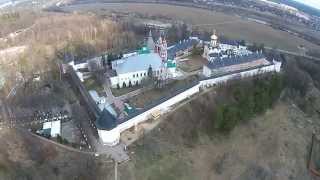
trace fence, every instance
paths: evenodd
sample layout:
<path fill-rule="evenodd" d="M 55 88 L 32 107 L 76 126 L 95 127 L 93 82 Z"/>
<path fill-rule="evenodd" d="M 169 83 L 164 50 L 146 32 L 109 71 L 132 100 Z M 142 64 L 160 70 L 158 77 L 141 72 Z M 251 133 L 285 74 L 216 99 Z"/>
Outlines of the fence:
<path fill-rule="evenodd" d="M 86 89 L 80 80 L 76 73 L 72 67 L 69 67 L 68 70 L 69 74 L 70 74 L 73 86 L 80 92 L 81 97 L 85 104 L 88 110 L 90 115 L 95 117 L 93 118 L 97 119 L 100 115 L 100 110 L 99 108 Z"/>
<path fill-rule="evenodd" d="M 133 114 L 120 121 L 118 121 L 118 125 L 113 129 L 109 131 L 102 130 L 98 130 L 101 139 L 106 143 L 113 145 L 118 142 L 120 137 L 120 133 L 150 118 L 150 115 L 155 111 L 166 111 L 172 106 L 177 103 L 182 101 L 193 95 L 198 93 L 200 89 L 209 86 L 225 83 L 230 80 L 253 76 L 261 74 L 268 72 L 279 72 L 281 64 L 280 62 L 275 62 L 270 65 L 266 65 L 262 66 L 234 72 L 223 74 L 218 75 L 194 81 L 190 84 L 184 87 L 179 88 L 174 90 L 171 95 L 162 98 L 146 106 L 141 110 L 139 110 Z M 94 115 L 96 119 L 100 117 L 100 111 L 98 107 L 72 68 L 71 67 L 69 71 L 73 81 L 78 88 L 82 96 L 86 103 L 88 110 Z"/>

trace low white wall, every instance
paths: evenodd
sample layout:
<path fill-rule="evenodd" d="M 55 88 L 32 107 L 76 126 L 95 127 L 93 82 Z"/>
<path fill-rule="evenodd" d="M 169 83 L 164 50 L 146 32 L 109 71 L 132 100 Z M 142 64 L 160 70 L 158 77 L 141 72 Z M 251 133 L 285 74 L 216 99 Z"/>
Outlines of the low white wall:
<path fill-rule="evenodd" d="M 104 145 L 113 146 L 119 143 L 120 137 L 120 133 L 140 123 L 149 119 L 152 112 L 159 110 L 163 112 L 169 110 L 170 106 L 171 106 L 195 94 L 199 92 L 199 84 L 196 85 L 177 95 L 152 108 L 142 113 L 123 123 L 119 125 L 115 128 L 109 131 L 105 130 L 98 130 L 98 134 Z"/>
<path fill-rule="evenodd" d="M 233 79 L 238 78 L 250 77 L 255 75 L 262 74 L 268 72 L 280 72 L 281 68 L 281 62 L 274 62 L 274 64 L 256 69 L 249 70 L 220 77 L 204 80 L 200 81 L 199 83 L 183 92 L 173 97 L 154 107 L 146 111 L 119 125 L 115 128 L 110 131 L 98 130 L 99 137 L 103 140 L 104 144 L 112 146 L 118 143 L 120 138 L 120 133 L 140 123 L 149 119 L 152 112 L 158 111 L 159 110 L 163 112 L 168 111 L 170 107 L 179 102 L 197 93 L 200 91 L 200 87 L 203 88 L 207 86 L 211 86 L 215 84 L 221 84 Z"/>
<path fill-rule="evenodd" d="M 105 130 L 99 130 L 98 128 L 98 134 L 104 145 L 111 146 L 113 146 L 119 143 L 120 139 L 120 135 L 119 128 L 115 128 L 109 131 Z"/>
<path fill-rule="evenodd" d="M 229 80 L 237 78 L 241 78 L 250 77 L 261 74 L 269 72 L 280 72 L 281 70 L 281 62 L 273 62 L 275 63 L 268 66 L 266 66 L 256 69 L 254 69 L 237 73 L 233 74 L 226 75 L 224 76 L 206 80 L 200 81 L 200 87 L 204 88 L 203 87 L 216 85 L 225 83 Z"/>
<path fill-rule="evenodd" d="M 199 83 L 191 88 L 179 94 L 160 104 L 142 113 L 123 123 L 117 126 L 118 130 L 119 128 L 120 133 L 150 118 L 150 114 L 155 111 L 158 110 L 162 111 L 167 111 L 170 107 L 171 106 L 193 95 L 199 92 Z"/>

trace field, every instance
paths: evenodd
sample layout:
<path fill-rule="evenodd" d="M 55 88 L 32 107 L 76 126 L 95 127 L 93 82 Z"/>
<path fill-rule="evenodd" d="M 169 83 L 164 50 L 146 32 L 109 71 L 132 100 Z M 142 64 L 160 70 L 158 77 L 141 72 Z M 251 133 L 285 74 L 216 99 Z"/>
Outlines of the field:
<path fill-rule="evenodd" d="M 267 46 L 272 47 L 276 47 L 282 49 L 297 52 L 299 45 L 303 45 L 308 49 L 320 49 L 320 47 L 300 38 L 283 31 L 276 30 L 268 26 L 249 21 L 237 16 L 233 16 L 217 12 L 214 12 L 200 9 L 185 7 L 155 4 L 136 4 L 132 3 L 128 4 L 124 3 L 113 3 L 97 4 L 76 5 L 68 6 L 64 9 L 72 11 L 82 11 L 86 12 L 89 11 L 95 13 L 106 13 L 106 11 L 113 12 L 126 12 L 130 13 L 137 12 L 151 16 L 164 15 L 176 20 L 182 20 L 186 22 L 203 28 L 212 31 L 212 29 L 216 29 L 219 34 L 234 39 L 243 39 L 252 42 L 263 43 Z"/>

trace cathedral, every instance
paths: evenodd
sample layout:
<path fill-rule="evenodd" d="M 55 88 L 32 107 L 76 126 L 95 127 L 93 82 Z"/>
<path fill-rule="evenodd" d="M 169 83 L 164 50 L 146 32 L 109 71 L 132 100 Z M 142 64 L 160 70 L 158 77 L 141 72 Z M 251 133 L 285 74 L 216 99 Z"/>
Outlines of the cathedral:
<path fill-rule="evenodd" d="M 203 57 L 208 60 L 207 64 L 203 66 L 203 75 L 206 77 L 210 77 L 216 75 L 218 75 L 240 71 L 247 69 L 256 68 L 262 66 L 270 65 L 271 64 L 261 52 L 254 52 L 247 50 L 247 47 L 233 42 L 219 43 L 219 39 L 215 31 L 212 36 L 210 42 L 204 43 L 204 50 Z"/>
<path fill-rule="evenodd" d="M 117 60 L 112 62 L 112 69 L 116 72 L 114 76 L 110 78 L 111 84 L 113 88 L 119 88 L 126 87 L 134 85 L 138 85 L 142 83 L 144 79 L 148 78 L 148 72 L 151 67 L 153 76 L 158 79 L 165 80 L 172 77 L 176 77 L 176 65 L 175 60 L 168 59 L 168 51 L 167 42 L 165 37 L 160 36 L 156 43 L 154 42 L 151 31 L 150 31 L 144 47 L 136 52 L 124 55 L 124 58 Z"/>
<path fill-rule="evenodd" d="M 207 59 L 209 62 L 213 62 L 215 60 L 220 58 L 224 58 L 234 56 L 243 56 L 248 55 L 253 53 L 247 49 L 246 46 L 243 46 L 238 43 L 232 42 L 219 43 L 219 38 L 215 30 L 210 39 L 210 42 L 204 43 L 204 49 L 203 58 Z"/>

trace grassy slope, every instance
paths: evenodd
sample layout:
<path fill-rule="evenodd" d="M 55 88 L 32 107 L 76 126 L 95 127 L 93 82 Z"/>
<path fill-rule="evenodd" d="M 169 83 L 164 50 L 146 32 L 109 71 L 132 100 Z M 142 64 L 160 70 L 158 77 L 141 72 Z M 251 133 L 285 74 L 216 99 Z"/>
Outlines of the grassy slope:
<path fill-rule="evenodd" d="M 191 105 L 184 107 L 176 112 L 160 125 L 159 129 L 155 130 L 139 142 L 131 150 L 135 152 L 132 161 L 122 167 L 120 179 L 212 179 L 216 180 L 223 179 L 282 179 L 310 179 L 305 165 L 306 161 L 307 148 L 310 143 L 313 125 L 306 120 L 313 120 L 308 118 L 298 109 L 285 103 L 279 103 L 273 109 L 268 111 L 265 115 L 258 117 L 246 124 L 243 124 L 234 129 L 228 137 L 215 135 L 212 139 L 202 133 L 199 137 L 198 143 L 193 144 L 189 134 L 193 132 L 184 129 L 190 129 L 190 126 L 194 126 L 194 121 L 203 122 L 199 119 L 205 118 L 205 112 L 196 112 L 198 109 Z M 209 99 L 212 94 L 202 98 L 202 100 Z M 197 101 L 191 104 L 199 105 Z"/>
<path fill-rule="evenodd" d="M 112 174 L 112 165 L 104 163 L 102 157 L 97 161 L 93 156 L 70 152 L 62 149 L 50 144 L 42 142 L 27 134 L 27 133 L 15 130 L 2 129 L 0 132 L 0 179 L 10 180 L 21 179 L 43 180 L 44 179 L 50 180 L 79 179 L 79 180 L 92 179 L 106 178 Z"/>
<path fill-rule="evenodd" d="M 216 104 L 224 100 L 220 93 L 212 91 L 200 97 L 176 111 L 162 122 L 159 127 L 136 143 L 130 150 L 135 154 L 130 162 L 121 168 L 121 177 L 125 179 L 155 179 L 159 176 L 171 179 L 210 179 L 218 180 L 229 179 L 245 180 L 250 179 L 273 179 L 280 180 L 289 179 L 298 180 L 303 179 L 307 180 L 311 179 L 306 167 L 312 132 L 320 130 L 320 120 L 314 111 L 320 107 L 315 102 L 320 99 L 320 93 L 314 93 L 317 86 L 316 64 L 310 64 L 302 60 L 298 65 L 292 61 L 286 63 L 284 69 L 285 77 L 290 73 L 299 81 L 306 80 L 306 76 L 311 78 L 306 82 L 310 87 L 306 87 L 307 93 L 303 96 L 296 94 L 292 97 L 292 89 L 284 91 L 282 98 L 274 107 L 263 114 L 239 125 L 227 135 L 213 133 L 208 135 L 205 131 L 213 117 L 212 112 Z M 294 66 L 304 73 L 296 73 L 290 65 Z M 308 115 L 301 111 L 295 103 L 304 108 Z M 229 89 L 225 89 L 222 94 L 226 93 L 225 97 L 229 97 L 228 93 Z M 288 87 L 294 87 L 286 83 Z M 313 101 L 310 103 L 310 96 Z M 313 111 L 308 110 L 310 107 Z"/>

